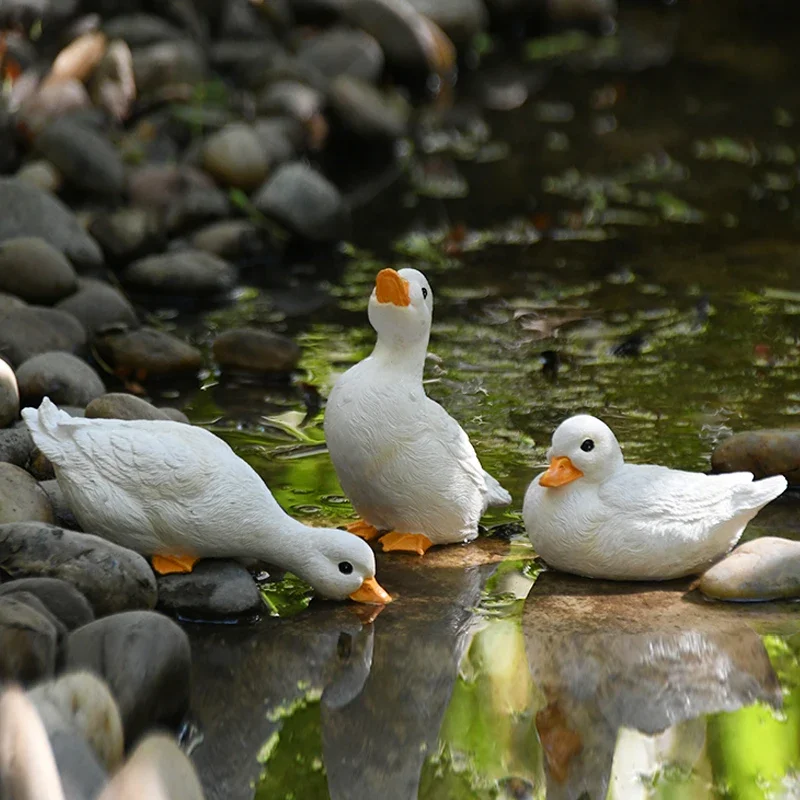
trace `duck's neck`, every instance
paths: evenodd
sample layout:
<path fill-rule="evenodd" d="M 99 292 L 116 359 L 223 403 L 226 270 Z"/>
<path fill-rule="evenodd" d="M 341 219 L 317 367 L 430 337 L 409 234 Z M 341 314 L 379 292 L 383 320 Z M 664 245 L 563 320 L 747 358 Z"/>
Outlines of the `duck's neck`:
<path fill-rule="evenodd" d="M 401 339 L 379 335 L 372 353 L 372 357 L 378 366 L 399 376 L 403 376 L 409 379 L 422 381 L 429 336 L 409 341 Z"/>

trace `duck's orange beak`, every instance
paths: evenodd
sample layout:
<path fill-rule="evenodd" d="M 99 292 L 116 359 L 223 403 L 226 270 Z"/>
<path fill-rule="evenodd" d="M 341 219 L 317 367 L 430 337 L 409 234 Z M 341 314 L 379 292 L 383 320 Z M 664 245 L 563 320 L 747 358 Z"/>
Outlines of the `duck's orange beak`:
<path fill-rule="evenodd" d="M 355 592 L 350 595 L 350 599 L 360 603 L 379 604 L 384 605 L 392 602 L 392 598 L 378 583 L 375 578 L 369 578 L 364 580 L 360 588 Z"/>
<path fill-rule="evenodd" d="M 397 271 L 387 268 L 379 272 L 376 279 L 376 295 L 378 302 L 383 304 L 390 303 L 399 306 L 406 306 L 410 305 L 410 300 L 408 282 L 399 275 Z"/>
<path fill-rule="evenodd" d="M 552 459 L 548 469 L 541 477 L 539 481 L 540 485 L 545 487 L 552 488 L 559 487 L 570 483 L 579 478 L 583 477 L 583 472 L 574 466 L 567 456 L 557 457 Z"/>

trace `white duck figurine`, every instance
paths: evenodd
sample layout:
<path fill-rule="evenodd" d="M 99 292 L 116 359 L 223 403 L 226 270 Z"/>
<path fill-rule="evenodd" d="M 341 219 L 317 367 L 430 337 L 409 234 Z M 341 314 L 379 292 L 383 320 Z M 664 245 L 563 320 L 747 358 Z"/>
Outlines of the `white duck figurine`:
<path fill-rule="evenodd" d="M 550 469 L 535 478 L 527 490 L 523 510 L 525 526 L 536 552 L 553 568 L 586 576 L 618 580 L 665 580 L 698 573 L 728 552 L 738 541 L 747 523 L 769 502 L 784 492 L 788 481 L 780 475 L 754 482 L 751 472 L 714 475 L 675 470 L 660 466 L 626 464 L 612 429 L 594 416 L 578 415 L 564 421 L 554 433 L 548 454 Z"/>
<path fill-rule="evenodd" d="M 278 565 L 303 578 L 325 597 L 387 604 L 391 599 L 375 580 L 375 557 L 370 547 L 342 530 L 308 527 L 291 518 L 282 510 L 258 474 L 221 439 L 200 427 L 172 421 L 131 421 L 73 418 L 45 398 L 38 409 L 23 408 L 22 415 L 38 448 L 51 460 L 66 501 L 85 531 L 101 536 L 152 558 L 156 572 L 190 572 L 195 562 L 202 557 L 254 558 Z"/>
<path fill-rule="evenodd" d="M 340 484 L 362 520 L 347 529 L 368 540 L 382 533 L 383 549 L 416 552 L 422 556 L 430 546 L 474 540 L 480 518 L 488 507 L 508 505 L 512 498 L 481 465 L 466 432 L 440 405 L 426 396 L 422 380 L 432 320 L 433 295 L 426 277 L 416 269 L 384 269 L 378 274 L 368 307 L 369 321 L 378 333 L 373 353 L 339 377 L 327 402 L 324 427 L 328 447 Z"/>

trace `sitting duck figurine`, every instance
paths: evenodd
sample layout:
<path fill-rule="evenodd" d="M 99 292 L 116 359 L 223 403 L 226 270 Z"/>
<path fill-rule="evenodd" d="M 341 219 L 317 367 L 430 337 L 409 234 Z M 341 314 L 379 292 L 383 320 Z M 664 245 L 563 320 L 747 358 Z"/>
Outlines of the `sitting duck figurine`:
<path fill-rule="evenodd" d="M 433 545 L 472 541 L 477 535 L 479 519 L 488 507 L 509 505 L 512 497 L 482 467 L 470 440 L 459 424 L 437 403 L 426 396 L 422 381 L 433 312 L 433 295 L 426 277 L 416 269 L 384 269 L 378 274 L 368 307 L 369 319 L 378 336 L 372 354 L 340 376 L 327 399 L 324 426 L 328 449 L 340 483 L 361 519 L 347 529 L 368 540 L 382 534 L 383 549 L 414 552 L 422 555 Z"/>
<path fill-rule="evenodd" d="M 788 483 L 782 475 L 755 481 L 749 472 L 714 475 L 675 470 L 660 466 L 626 464 L 614 433 L 605 423 L 590 415 L 579 415 L 566 420 L 556 429 L 548 455 L 550 467 L 530 484 L 524 501 L 523 514 L 526 530 L 537 553 L 553 568 L 590 577 L 617 580 L 666 580 L 699 573 L 726 554 L 739 540 L 747 524 L 763 506 L 783 493 Z"/>
<path fill-rule="evenodd" d="M 45 397 L 38 409 L 25 408 L 21 412 L 36 445 L 53 463 L 58 482 L 67 502 L 83 529 L 152 558 L 154 569 L 161 574 L 190 571 L 197 560 L 204 557 L 259 559 L 285 568 L 308 582 L 321 596 L 384 605 L 392 600 L 375 579 L 375 555 L 367 544 L 338 529 L 311 528 L 291 518 L 282 510 L 258 474 L 221 439 L 200 427 L 168 420 L 131 421 L 73 418 Z"/>

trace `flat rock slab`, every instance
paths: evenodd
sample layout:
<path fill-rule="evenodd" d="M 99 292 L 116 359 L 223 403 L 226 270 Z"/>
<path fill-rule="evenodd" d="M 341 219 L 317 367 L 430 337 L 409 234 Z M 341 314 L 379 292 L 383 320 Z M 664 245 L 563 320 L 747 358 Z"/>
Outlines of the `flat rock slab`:
<path fill-rule="evenodd" d="M 706 595 L 719 600 L 742 601 L 762 601 L 800 597 L 800 542 L 776 537 L 764 537 L 743 544 L 707 571 L 697 583 L 697 588 Z"/>
<path fill-rule="evenodd" d="M 153 608 L 158 598 L 155 577 L 148 563 L 141 555 L 96 536 L 66 530 L 55 526 L 32 522 L 0 524 L 0 568 L 13 577 L 31 576 L 60 578 L 73 585 L 86 596 L 98 616 L 132 609 Z"/>

